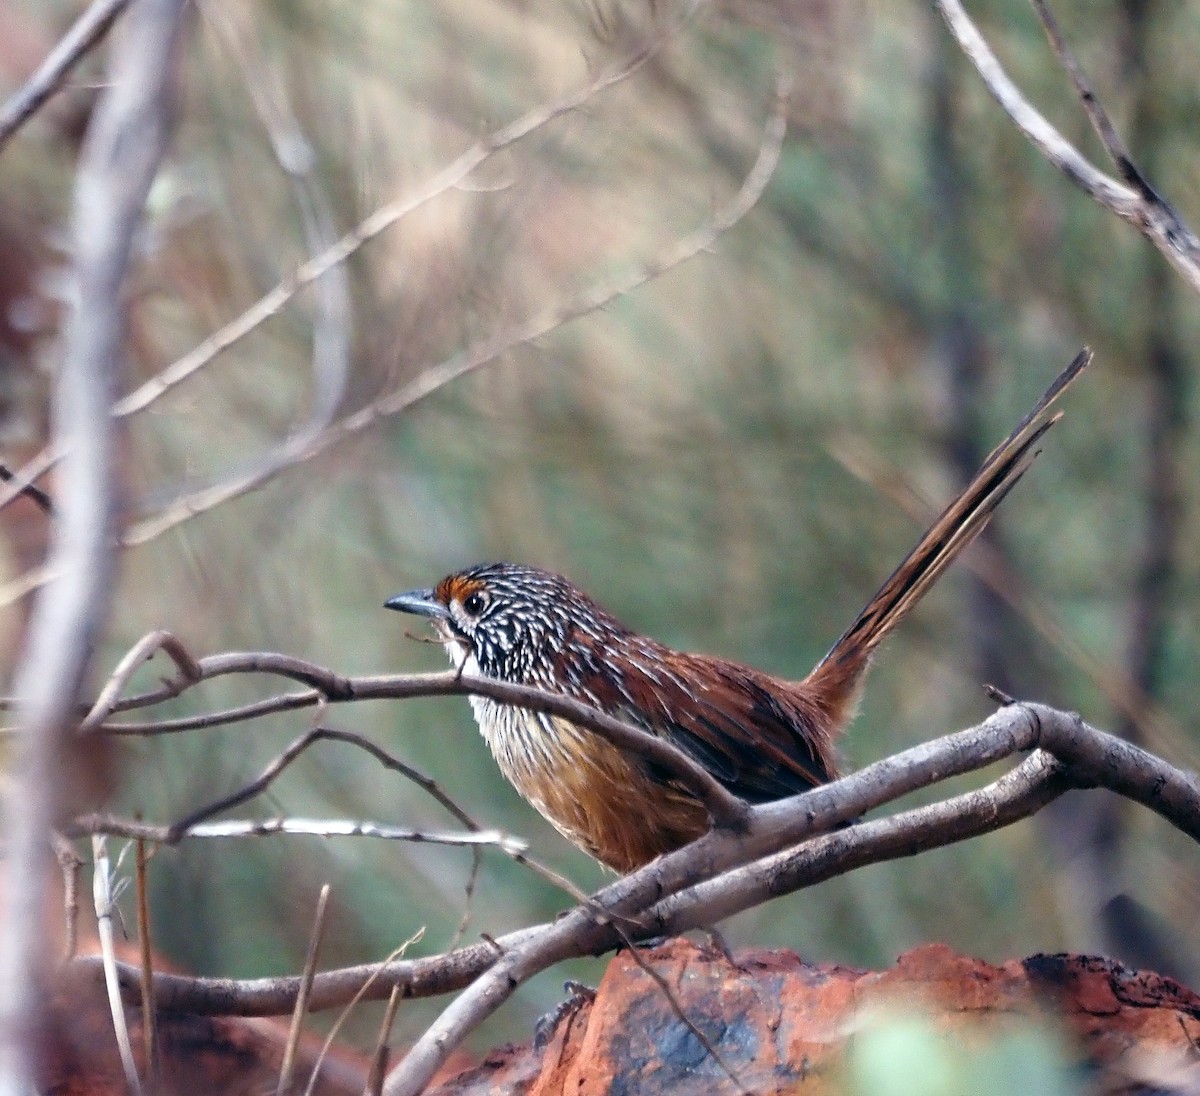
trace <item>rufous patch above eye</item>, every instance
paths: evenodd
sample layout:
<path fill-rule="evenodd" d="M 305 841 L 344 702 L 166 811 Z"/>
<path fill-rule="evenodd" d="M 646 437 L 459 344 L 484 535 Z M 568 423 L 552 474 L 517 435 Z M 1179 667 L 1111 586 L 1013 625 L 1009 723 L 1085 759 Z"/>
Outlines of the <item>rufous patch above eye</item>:
<path fill-rule="evenodd" d="M 459 575 L 451 575 L 440 581 L 435 589 L 435 595 L 439 601 L 447 605 L 456 600 L 462 603 L 472 594 L 484 590 L 484 583 L 476 578 Z"/>

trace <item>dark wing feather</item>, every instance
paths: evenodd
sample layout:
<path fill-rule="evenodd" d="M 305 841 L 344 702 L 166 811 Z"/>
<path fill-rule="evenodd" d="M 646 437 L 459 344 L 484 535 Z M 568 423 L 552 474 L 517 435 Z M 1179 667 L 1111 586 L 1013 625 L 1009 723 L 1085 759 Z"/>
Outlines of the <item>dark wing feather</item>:
<path fill-rule="evenodd" d="M 605 710 L 671 742 L 705 766 L 729 790 L 754 804 L 791 796 L 832 779 L 837 775 L 827 717 L 819 707 L 793 686 L 743 666 L 710 656 L 679 653 L 642 637 L 627 635 L 614 639 L 606 650 L 593 637 L 575 634 L 565 647 L 575 683 L 585 698 Z M 667 784 L 669 777 L 647 764 L 647 771 Z"/>

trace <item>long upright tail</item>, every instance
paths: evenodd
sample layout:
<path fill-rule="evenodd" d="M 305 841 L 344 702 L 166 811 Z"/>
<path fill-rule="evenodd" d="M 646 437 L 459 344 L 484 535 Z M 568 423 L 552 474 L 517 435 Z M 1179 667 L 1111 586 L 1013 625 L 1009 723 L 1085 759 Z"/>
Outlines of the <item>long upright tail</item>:
<path fill-rule="evenodd" d="M 828 716 L 836 732 L 853 713 L 861 680 L 873 652 L 918 602 L 965 547 L 981 533 L 996 508 L 1041 451 L 1034 448 L 1040 437 L 1061 417 L 1061 412 L 1050 413 L 1051 405 L 1089 364 L 1092 355 L 1086 348 L 1079 353 L 1007 439 L 991 452 L 965 489 L 945 509 L 802 684 Z"/>

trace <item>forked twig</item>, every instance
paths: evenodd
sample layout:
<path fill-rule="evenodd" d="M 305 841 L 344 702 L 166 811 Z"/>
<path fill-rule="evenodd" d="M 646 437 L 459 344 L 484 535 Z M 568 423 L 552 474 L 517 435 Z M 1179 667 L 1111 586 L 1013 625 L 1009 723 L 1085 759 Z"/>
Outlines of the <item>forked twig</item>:
<path fill-rule="evenodd" d="M 106 838 L 101 834 L 92 838 L 93 860 L 93 894 L 98 934 L 104 967 L 106 988 L 114 1032 L 127 1086 L 134 1096 L 141 1096 L 142 1090 L 127 1026 L 117 970 L 112 919 L 114 900 Z"/>
<path fill-rule="evenodd" d="M 54 516 L 54 505 L 48 493 L 30 482 L 18 483 L 18 478 L 17 474 L 13 472 L 4 464 L 0 464 L 0 482 L 19 484 L 15 489 L 18 497 L 22 495 L 26 496 L 48 516 Z"/>
<path fill-rule="evenodd" d="M 934 0 L 937 7 L 953 36 L 989 91 L 1028 140 L 1052 164 L 1104 208 L 1135 226 L 1196 291 L 1200 293 L 1200 239 L 1174 209 L 1150 187 L 1129 158 L 1117 159 L 1118 169 L 1133 185 L 1113 179 L 1096 167 L 1033 106 L 1004 70 L 997 57 L 958 0 Z M 1108 154 L 1118 157 L 1123 146 L 1091 90 L 1077 65 L 1073 70 L 1067 60 L 1070 56 L 1048 11 L 1039 7 L 1038 13 L 1081 96 L 1092 124 L 1104 127 L 1100 135 Z"/>
<path fill-rule="evenodd" d="M 96 730 L 114 711 L 121 693 L 139 667 L 151 659 L 157 651 L 162 650 L 170 656 L 184 681 L 188 683 L 199 682 L 201 672 L 196 662 L 180 641 L 170 631 L 156 630 L 142 637 L 122 658 L 105 684 L 91 709 L 80 723 L 78 733 L 87 734 Z"/>
<path fill-rule="evenodd" d="M 1128 149 L 1069 46 L 1045 0 L 1029 0 L 1044 30 L 1058 61 L 1071 79 L 1088 119 L 1108 154 L 1126 182 L 1142 190 L 1148 189 L 1140 171 L 1134 164 Z"/>

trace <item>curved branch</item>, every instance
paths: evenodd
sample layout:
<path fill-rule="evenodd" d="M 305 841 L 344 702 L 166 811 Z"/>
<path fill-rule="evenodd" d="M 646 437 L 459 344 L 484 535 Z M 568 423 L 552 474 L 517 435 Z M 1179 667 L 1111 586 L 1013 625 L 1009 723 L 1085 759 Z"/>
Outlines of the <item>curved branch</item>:
<path fill-rule="evenodd" d="M 1200 239 L 1172 208 L 1147 182 L 1129 158 L 1118 159 L 1118 168 L 1135 186 L 1127 186 L 1103 173 L 1075 148 L 1029 101 L 1004 70 L 1000 62 L 958 0 L 934 0 L 937 7 L 953 36 L 984 82 L 986 88 L 1039 153 L 1104 208 L 1134 225 L 1161 253 L 1195 290 L 1200 293 Z M 1077 89 L 1085 98 L 1085 108 L 1093 122 L 1106 117 L 1093 98 L 1089 102 L 1090 89 L 1068 62 L 1067 67 Z M 1116 157 L 1120 155 L 1114 132 L 1102 135 L 1108 151 Z M 1046 24 L 1054 43 L 1055 35 Z M 1060 50 L 1060 60 L 1067 55 Z"/>

